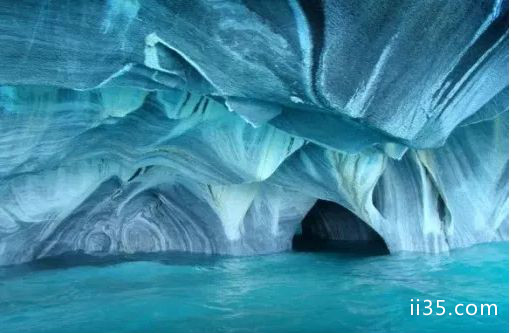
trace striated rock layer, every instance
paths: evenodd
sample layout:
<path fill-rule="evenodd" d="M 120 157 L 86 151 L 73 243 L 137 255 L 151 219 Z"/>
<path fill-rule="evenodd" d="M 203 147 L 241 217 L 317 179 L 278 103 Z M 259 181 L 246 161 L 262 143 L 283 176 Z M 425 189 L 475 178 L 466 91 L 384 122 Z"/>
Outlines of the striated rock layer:
<path fill-rule="evenodd" d="M 402 251 L 437 252 L 484 242 L 508 239 L 508 10 L 506 1 L 370 1 L 350 0 L 292 1 L 164 1 L 154 0 L 64 1 L 4 0 L 0 2 L 0 264 L 4 265 L 73 252 L 102 255 L 144 252 L 179 251 L 241 255 L 282 251 L 291 248 L 291 240 L 303 219 L 318 199 L 330 201 L 352 212 L 382 237 L 391 253 Z M 328 210 L 328 230 L 343 230 L 343 238 L 359 237 L 360 230 L 348 226 L 345 210 Z M 331 223 L 347 224 L 334 229 Z"/>

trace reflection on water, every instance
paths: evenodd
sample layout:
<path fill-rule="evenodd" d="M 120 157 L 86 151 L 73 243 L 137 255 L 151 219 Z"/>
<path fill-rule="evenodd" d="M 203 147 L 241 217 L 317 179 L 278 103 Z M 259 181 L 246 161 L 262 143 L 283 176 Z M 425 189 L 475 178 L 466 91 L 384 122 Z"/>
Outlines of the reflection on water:
<path fill-rule="evenodd" d="M 463 332 L 506 332 L 508 323 L 508 272 L 507 243 L 497 243 L 455 251 L 448 255 L 416 255 L 366 256 L 355 253 L 288 253 L 240 258 L 175 254 L 152 256 L 133 256 L 120 259 L 104 258 L 72 257 L 46 260 L 34 264 L 0 268 L 0 326 L 2 332 L 186 332 Z M 446 307 L 461 303 L 497 303 L 498 317 L 410 316 L 410 298 L 437 300 L 444 299 Z"/>

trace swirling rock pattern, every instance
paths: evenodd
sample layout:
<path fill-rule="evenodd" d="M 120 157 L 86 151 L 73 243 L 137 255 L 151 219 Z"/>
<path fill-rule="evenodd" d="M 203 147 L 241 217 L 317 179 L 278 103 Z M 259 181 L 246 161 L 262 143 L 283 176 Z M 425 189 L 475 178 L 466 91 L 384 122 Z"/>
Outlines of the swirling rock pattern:
<path fill-rule="evenodd" d="M 288 250 L 299 223 L 319 198 L 346 207 L 381 236 L 391 252 L 406 251 L 437 252 L 484 242 L 507 239 L 508 221 L 508 76 L 508 10 L 506 1 L 334 1 L 281 0 L 277 1 L 161 1 L 155 0 L 64 1 L 0 1 L 0 193 L 0 264 L 11 264 L 78 251 L 96 255 L 147 252 L 180 251 L 242 255 Z M 329 225 L 336 219 L 329 213 Z M 336 222 L 343 224 L 343 213 Z"/>

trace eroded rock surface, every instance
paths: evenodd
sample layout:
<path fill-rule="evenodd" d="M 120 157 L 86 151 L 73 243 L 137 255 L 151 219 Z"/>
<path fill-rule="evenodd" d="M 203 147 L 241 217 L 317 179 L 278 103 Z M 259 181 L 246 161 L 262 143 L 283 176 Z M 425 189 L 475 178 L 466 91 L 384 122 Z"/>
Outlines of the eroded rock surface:
<path fill-rule="evenodd" d="M 318 199 L 331 201 L 348 209 L 380 235 L 391 252 L 406 251 L 435 252 L 508 238 L 508 10 L 506 1 L 298 1 L 161 1 L 153 0 L 65 1 L 0 0 L 0 264 L 22 263 L 39 258 L 78 251 L 98 255 L 142 252 L 181 251 L 243 255 L 287 250 L 300 222 Z"/>

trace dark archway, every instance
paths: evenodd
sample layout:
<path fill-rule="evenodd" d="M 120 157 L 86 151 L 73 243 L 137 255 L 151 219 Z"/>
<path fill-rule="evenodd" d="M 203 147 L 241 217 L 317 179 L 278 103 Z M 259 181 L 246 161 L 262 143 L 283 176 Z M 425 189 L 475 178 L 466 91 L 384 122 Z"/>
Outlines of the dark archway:
<path fill-rule="evenodd" d="M 298 251 L 312 251 L 341 252 L 365 255 L 381 255 L 390 253 L 382 237 L 367 224 L 350 211 L 337 203 L 322 200 L 318 200 L 303 220 L 298 231 L 293 238 L 293 250 Z"/>

